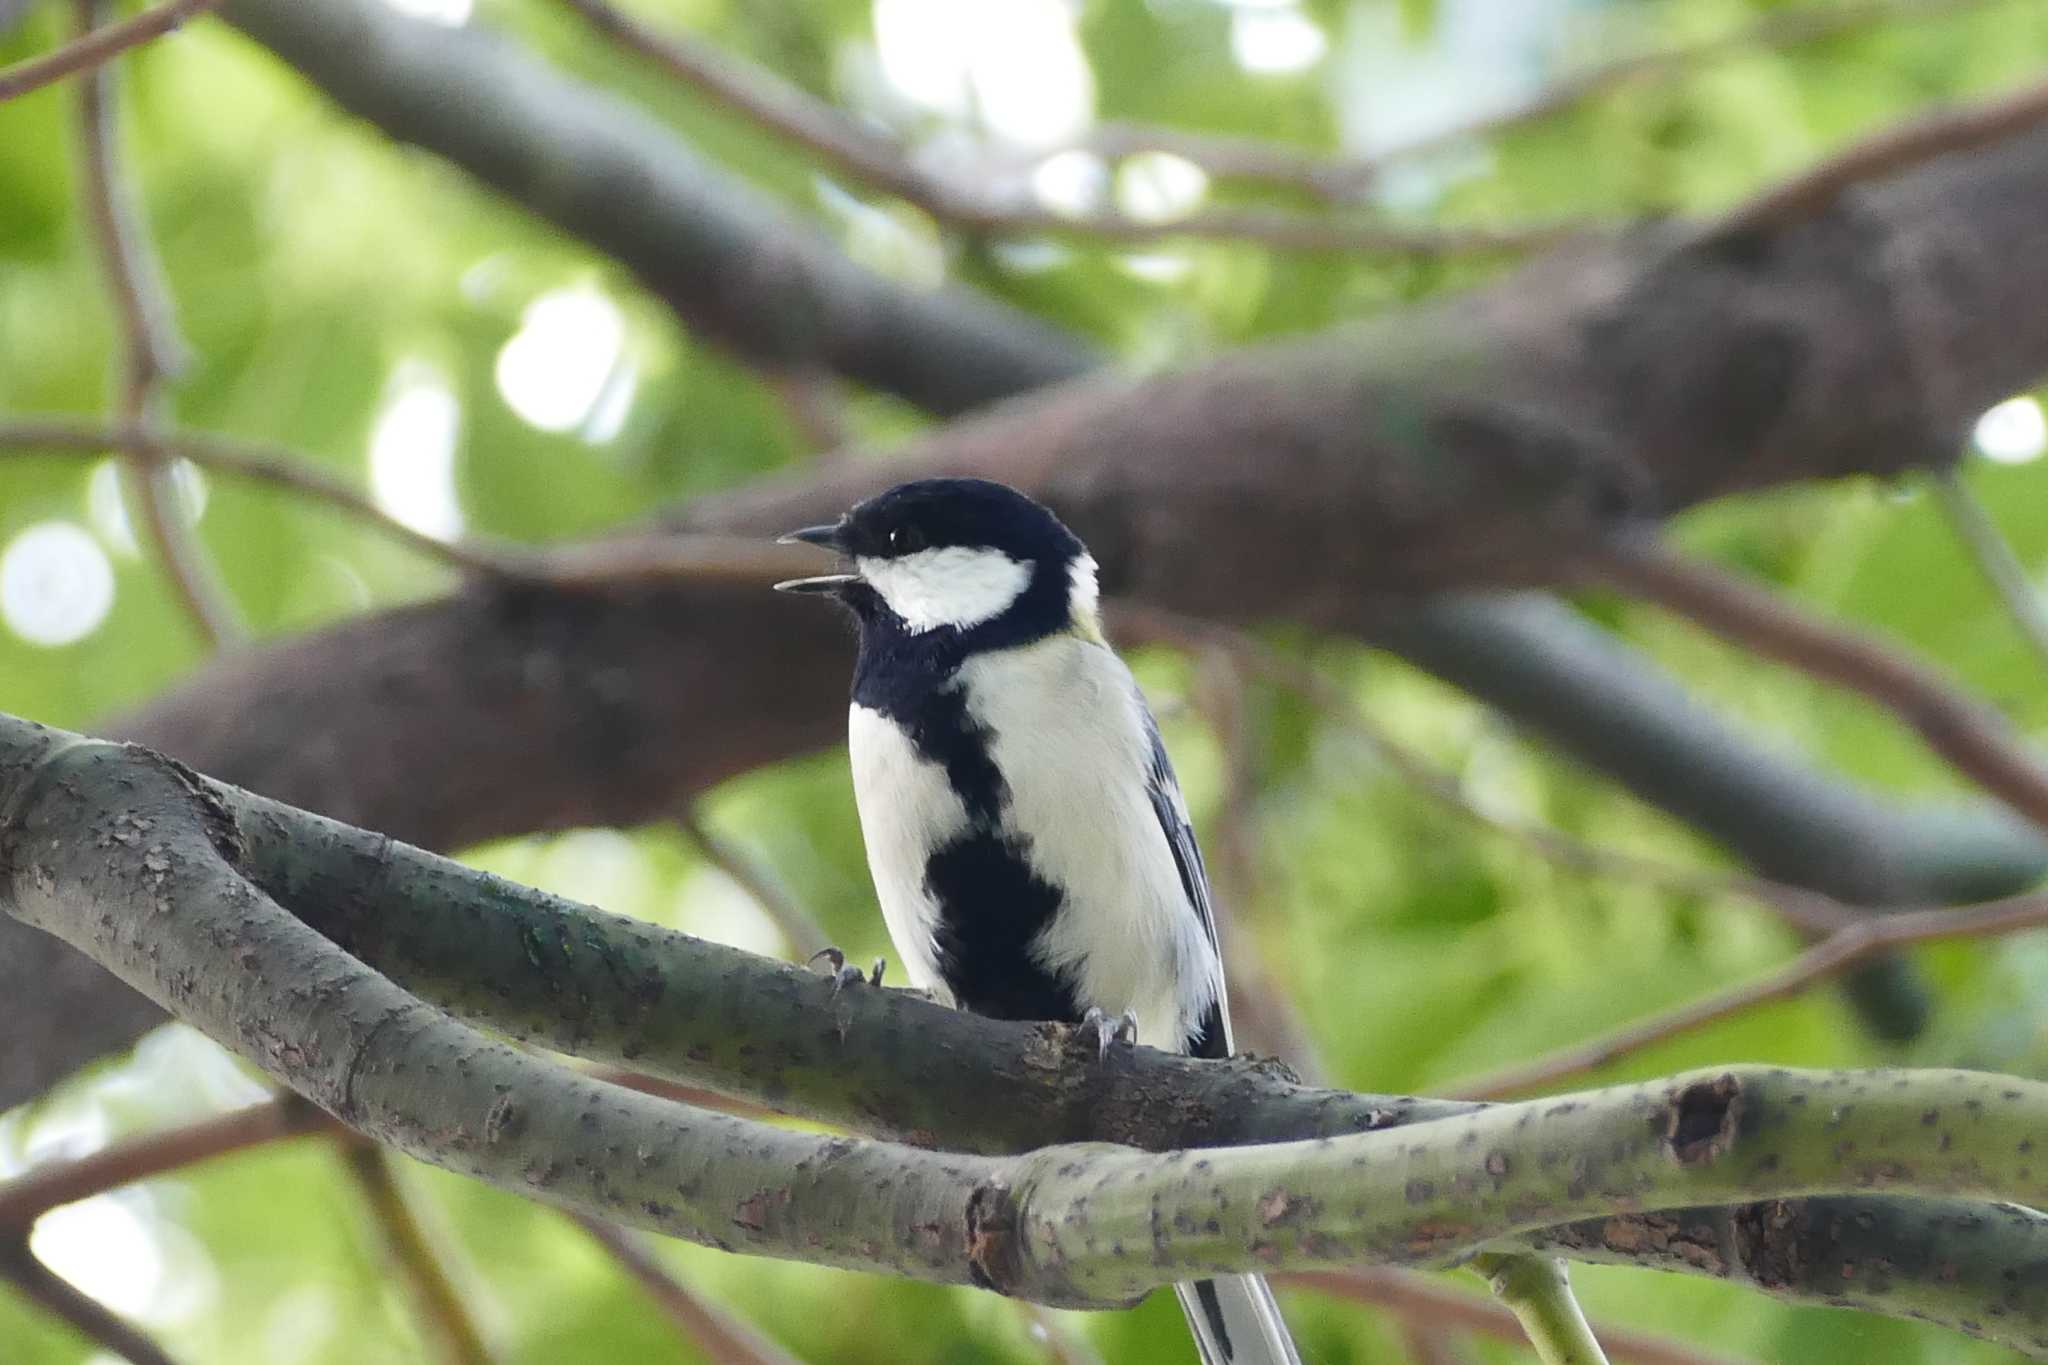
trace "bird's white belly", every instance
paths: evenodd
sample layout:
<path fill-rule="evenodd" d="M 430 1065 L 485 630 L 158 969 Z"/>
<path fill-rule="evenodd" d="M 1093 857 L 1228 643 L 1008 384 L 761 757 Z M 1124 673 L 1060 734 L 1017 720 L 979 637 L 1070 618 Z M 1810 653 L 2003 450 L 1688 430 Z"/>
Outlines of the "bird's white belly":
<path fill-rule="evenodd" d="M 929 991 L 951 1004 L 950 995 L 939 976 L 933 935 L 940 913 L 925 889 L 925 867 L 930 854 L 970 825 L 965 805 L 949 784 L 944 767 L 920 755 L 903 730 L 878 712 L 855 703 L 849 710 L 849 753 L 854 789 L 871 874 L 890 938 L 912 985 Z"/>
<path fill-rule="evenodd" d="M 1148 796 L 1150 745 L 1135 685 L 1113 652 L 1075 636 L 1060 635 L 1015 649 L 978 655 L 961 669 L 969 716 L 989 733 L 990 753 L 1008 788 L 1000 819 L 1004 833 L 1023 837 L 1032 869 L 1063 893 L 1063 904 L 1033 946 L 1040 963 L 1073 982 L 1080 1007 L 1137 1014 L 1141 1041 L 1176 1050 L 1184 1048 L 1221 986 L 1220 965 L 1181 884 L 1177 864 Z M 915 984 L 943 991 L 931 936 L 940 912 L 924 888 L 925 866 L 932 852 L 969 827 L 969 814 L 940 765 L 920 756 L 901 729 L 873 711 L 855 705 L 849 727 L 855 783 L 870 864 L 891 936 Z"/>

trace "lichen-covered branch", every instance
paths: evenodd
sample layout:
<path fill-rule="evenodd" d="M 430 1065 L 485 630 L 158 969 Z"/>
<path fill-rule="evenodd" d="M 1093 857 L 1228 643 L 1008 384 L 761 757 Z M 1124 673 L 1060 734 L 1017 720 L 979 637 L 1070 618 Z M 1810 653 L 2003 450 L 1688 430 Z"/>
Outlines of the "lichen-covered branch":
<path fill-rule="evenodd" d="M 358 1128 L 421 1157 L 578 1210 L 733 1249 L 989 1287 L 1054 1303 L 1111 1304 L 1202 1270 L 1320 1267 L 1360 1258 L 1431 1265 L 1559 1223 L 1596 1216 L 1643 1228 L 1638 1210 L 1865 1190 L 1987 1199 L 2041 1198 L 2028 1136 L 2048 1113 L 2048 1087 L 1966 1072 L 1811 1074 L 1749 1068 L 1495 1108 L 1420 1101 L 1389 1117 L 1369 1097 L 1307 1096 L 1296 1116 L 1331 1124 L 1309 1140 L 1156 1153 L 1092 1142 L 1045 1147 L 1018 1157 L 978 1157 L 777 1129 L 624 1091 L 490 1041 L 445 1016 L 293 917 L 246 875 L 303 815 L 223 789 L 147 752 L 0 719 L 0 894 L 14 916 L 83 947 L 135 985 Z M 923 1016 L 925 1028 L 880 1041 L 835 1012 L 829 982 L 698 943 L 725 983 L 783 980 L 782 1007 L 810 991 L 809 1046 L 853 1058 L 883 1041 L 929 1054 L 970 1051 L 980 1029 L 993 1066 L 1028 1078 L 1077 1070 L 1054 1029 L 976 1019 L 891 993 L 850 988 L 839 995 L 857 1009 Z M 586 970 L 555 980 L 572 1035 L 628 1031 L 689 1002 L 690 980 L 668 981 L 604 920 L 555 902 L 552 920 L 514 920 L 512 938 L 534 975 Z M 401 879 L 422 904 L 453 900 L 460 882 L 415 879 L 429 856 L 358 833 L 346 863 L 306 862 L 301 877 L 361 882 L 398 903 Z M 1149 1070 L 1230 1073 L 1272 1090 L 1285 1083 L 1244 1063 L 1208 1063 L 1136 1049 L 1116 1060 L 1118 1090 Z M 737 992 L 725 1065 L 739 1075 L 793 1034 L 759 1030 Z M 2024 1344 L 2048 1305 L 2027 1299 L 1981 1332 Z M 500 881 L 464 874 L 493 893 L 455 912 L 473 927 L 523 898 Z M 475 961 L 493 991 L 518 972 L 487 942 Z M 1287 1106 L 1270 1102 L 1257 1117 L 1271 1132 L 1288 1122 Z M 2003 1286 L 1951 1286 L 1984 1301 Z"/>

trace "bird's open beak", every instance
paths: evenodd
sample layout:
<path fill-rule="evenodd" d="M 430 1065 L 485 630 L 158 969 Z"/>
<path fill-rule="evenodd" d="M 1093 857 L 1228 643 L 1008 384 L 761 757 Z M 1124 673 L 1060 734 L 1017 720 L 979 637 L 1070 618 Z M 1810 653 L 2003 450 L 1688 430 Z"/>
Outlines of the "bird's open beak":
<path fill-rule="evenodd" d="M 775 583 L 773 587 L 777 592 L 838 595 L 846 588 L 860 581 L 858 574 L 842 573 L 787 580 Z"/>
<path fill-rule="evenodd" d="M 801 528 L 778 537 L 777 544 L 804 543 L 834 550 L 843 550 L 840 523 L 834 523 Z"/>
<path fill-rule="evenodd" d="M 781 592 L 818 594 L 838 596 L 849 586 L 860 581 L 857 574 L 839 573 L 783 581 L 774 584 L 774 589 Z M 843 552 L 842 524 L 834 523 L 803 528 L 778 537 L 780 544 L 803 543 Z"/>

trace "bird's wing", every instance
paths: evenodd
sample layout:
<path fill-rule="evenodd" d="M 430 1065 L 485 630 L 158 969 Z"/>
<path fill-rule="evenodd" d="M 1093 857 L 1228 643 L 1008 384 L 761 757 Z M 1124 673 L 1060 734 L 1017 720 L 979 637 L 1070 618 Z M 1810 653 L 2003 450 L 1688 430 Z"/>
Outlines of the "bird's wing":
<path fill-rule="evenodd" d="M 1150 752 L 1147 788 L 1154 811 L 1172 853 L 1186 900 L 1199 919 L 1221 971 L 1221 951 L 1205 867 L 1181 790 L 1154 717 L 1140 701 Z M 1227 1003 L 1219 984 L 1218 996 L 1203 1019 L 1198 1033 L 1189 1050 L 1192 1055 L 1207 1057 L 1228 1057 L 1231 1049 Z"/>

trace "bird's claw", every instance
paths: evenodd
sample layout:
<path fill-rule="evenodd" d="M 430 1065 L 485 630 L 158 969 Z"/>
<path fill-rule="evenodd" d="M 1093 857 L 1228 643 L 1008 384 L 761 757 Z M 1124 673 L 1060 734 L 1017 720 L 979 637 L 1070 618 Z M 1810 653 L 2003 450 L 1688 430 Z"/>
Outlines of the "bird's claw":
<path fill-rule="evenodd" d="M 871 984 L 877 987 L 881 986 L 886 963 L 886 958 L 877 958 L 872 969 L 872 978 L 865 977 L 859 967 L 847 962 L 844 953 L 836 947 L 827 947 L 812 955 L 807 961 L 807 967 L 824 959 L 831 968 L 832 993 L 836 997 L 848 984 Z"/>
<path fill-rule="evenodd" d="M 1137 1019 L 1134 1011 L 1127 1009 L 1114 1020 L 1098 1007 L 1091 1007 L 1086 1013 L 1079 1027 L 1083 1033 L 1093 1033 L 1097 1045 L 1098 1063 L 1106 1062 L 1113 1045 L 1135 1046 L 1137 1039 Z"/>

